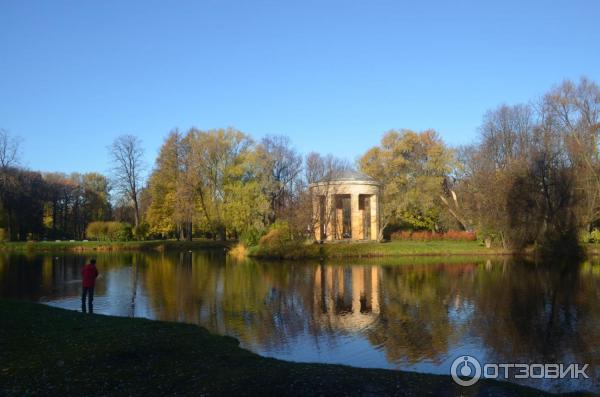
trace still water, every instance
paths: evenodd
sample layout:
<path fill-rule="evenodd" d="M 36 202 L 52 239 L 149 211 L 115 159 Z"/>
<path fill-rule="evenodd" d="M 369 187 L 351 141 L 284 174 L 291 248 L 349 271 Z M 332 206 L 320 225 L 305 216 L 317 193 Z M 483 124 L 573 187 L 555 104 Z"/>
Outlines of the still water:
<path fill-rule="evenodd" d="M 523 380 L 518 382 L 554 392 L 576 390 L 600 391 L 600 261 L 594 260 L 578 264 L 553 265 L 518 262 L 506 258 L 488 259 L 462 258 L 410 258 L 318 263 L 239 261 L 215 251 L 194 252 L 97 254 L 98 268 L 101 275 L 97 282 L 94 304 L 95 313 L 196 323 L 216 333 L 230 335 L 239 339 L 242 346 L 259 354 L 293 361 L 339 363 L 360 367 L 391 368 L 448 375 L 451 362 L 459 355 L 472 355 L 483 363 L 588 363 L 590 380 Z M 80 310 L 81 267 L 90 256 L 66 254 L 12 255 L 0 256 L 0 296 L 45 302 L 50 305 L 75 310 Z"/>

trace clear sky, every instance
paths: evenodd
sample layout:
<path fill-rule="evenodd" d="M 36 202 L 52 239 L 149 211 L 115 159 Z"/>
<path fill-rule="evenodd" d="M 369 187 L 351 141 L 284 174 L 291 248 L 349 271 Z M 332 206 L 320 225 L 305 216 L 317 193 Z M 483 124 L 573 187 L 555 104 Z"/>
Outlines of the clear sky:
<path fill-rule="evenodd" d="M 30 168 L 47 171 L 106 171 L 110 168 L 106 147 L 118 134 L 130 133 L 142 138 L 150 165 L 167 133 L 174 127 L 207 129 L 232 126 L 258 138 L 268 134 L 288 135 L 300 152 L 320 151 L 352 160 L 378 142 L 383 133 L 391 128 L 436 129 L 448 144 L 457 145 L 473 141 L 484 112 L 502 103 L 517 103 L 534 99 L 566 78 L 577 79 L 584 74 L 600 83 L 600 1 L 438 1 L 308 1 L 119 1 L 0 0 L 0 127 L 23 138 L 23 164 Z"/>

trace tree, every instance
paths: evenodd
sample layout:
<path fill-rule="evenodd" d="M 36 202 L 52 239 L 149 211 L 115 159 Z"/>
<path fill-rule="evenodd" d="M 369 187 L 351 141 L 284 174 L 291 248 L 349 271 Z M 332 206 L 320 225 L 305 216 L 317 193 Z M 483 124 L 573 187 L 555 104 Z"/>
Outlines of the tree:
<path fill-rule="evenodd" d="M 528 157 L 531 153 L 533 130 L 535 124 L 533 107 L 526 105 L 518 105 L 514 106 L 502 105 L 495 110 L 486 112 L 479 130 L 480 138 L 479 144 L 461 150 L 462 173 L 456 187 L 456 191 L 464 200 L 463 208 L 468 214 L 469 222 L 475 226 L 484 238 L 498 238 L 504 246 L 509 245 L 507 233 L 512 231 L 509 210 L 516 208 L 517 200 L 523 205 L 528 199 L 524 197 L 516 197 L 513 185 L 518 179 L 526 178 Z"/>
<path fill-rule="evenodd" d="M 188 133 L 190 156 L 188 171 L 191 176 L 189 183 L 195 187 L 194 191 L 199 211 L 199 226 L 204 226 L 223 239 L 227 237 L 228 228 L 236 235 L 245 231 L 241 229 L 253 224 L 265 217 L 263 209 L 264 194 L 257 194 L 256 189 L 259 176 L 259 172 L 254 149 L 254 143 L 250 138 L 241 132 L 233 129 L 224 129 L 212 130 L 205 132 L 192 129 Z M 240 217 L 236 210 L 245 210 L 245 206 L 249 206 L 253 210 L 245 215 L 250 217 L 242 223 L 238 222 Z M 239 205 L 243 199 L 245 204 Z M 251 191 L 241 191 L 247 189 Z"/>
<path fill-rule="evenodd" d="M 60 173 L 46 173 L 42 175 L 45 186 L 43 222 L 46 230 L 46 236 L 53 238 L 72 238 L 83 239 L 88 224 L 93 221 L 106 221 L 111 215 L 111 208 L 109 200 L 109 188 L 108 179 L 103 175 L 96 173 L 89 173 L 83 174 L 75 173 L 68 175 Z"/>
<path fill-rule="evenodd" d="M 562 137 L 567 155 L 575 173 L 577 190 L 582 193 L 581 200 L 578 210 L 578 215 L 582 222 L 590 230 L 596 222 L 600 221 L 600 165 L 598 149 L 600 130 L 600 89 L 597 84 L 585 78 L 581 78 L 578 84 L 567 80 L 551 90 L 542 98 L 538 107 L 541 116 L 544 120 L 545 125 L 552 127 L 554 131 Z"/>
<path fill-rule="evenodd" d="M 121 196 L 133 204 L 134 214 L 134 223 L 137 228 L 140 224 L 139 199 L 139 191 L 143 183 L 142 173 L 145 167 L 143 159 L 143 150 L 141 141 L 136 137 L 132 135 L 123 135 L 115 139 L 115 140 L 109 148 L 109 152 L 114 165 L 113 170 L 113 185 Z"/>
<path fill-rule="evenodd" d="M 265 192 L 265 171 L 267 163 L 262 150 L 258 150 L 251 139 L 241 132 L 233 129 L 224 129 L 205 131 L 190 129 L 184 136 L 176 130 L 170 133 L 160 151 L 156 166 L 151 175 L 148 187 L 152 201 L 149 206 L 147 219 L 153 233 L 167 235 L 178 232 L 180 238 L 191 239 L 194 233 L 206 233 L 223 239 L 227 238 L 228 233 L 236 237 L 250 229 L 263 230 L 270 206 Z"/>
<path fill-rule="evenodd" d="M 7 234 L 10 240 L 24 240 L 41 236 L 43 232 L 43 204 L 45 196 L 46 187 L 40 173 L 23 170 L 16 168 L 6 168 L 2 169 L 3 177 L 3 183 L 0 189 L 2 208 L 5 216 L 4 223 L 7 229 Z"/>
<path fill-rule="evenodd" d="M 417 229 L 438 230 L 444 226 L 440 223 L 440 217 L 443 206 L 440 198 L 443 193 L 443 183 L 453 169 L 455 162 L 454 152 L 446 146 L 435 131 L 429 130 L 418 133 L 410 130 L 391 130 L 382 137 L 380 146 L 369 149 L 359 160 L 359 169 L 384 184 L 384 211 L 382 219 L 382 231 L 389 224 Z"/>
<path fill-rule="evenodd" d="M 173 234 L 182 227 L 178 224 L 177 207 L 178 203 L 177 196 L 183 152 L 182 154 L 183 137 L 178 130 L 173 130 L 166 139 L 159 152 L 155 167 L 150 176 L 148 186 L 149 193 L 151 197 L 151 202 L 148 210 L 147 219 L 150 226 L 151 233 L 163 235 L 161 236 L 165 237 Z"/>
<path fill-rule="evenodd" d="M 559 249 L 567 254 L 577 250 L 577 232 L 580 225 L 578 214 L 584 194 L 577 186 L 581 182 L 582 164 L 581 157 L 575 156 L 568 148 L 573 136 L 573 130 L 566 131 L 557 114 L 556 103 L 561 102 L 566 105 L 567 101 L 558 101 L 545 96 L 537 106 L 528 105 L 502 106 L 485 114 L 480 131 L 480 143 L 471 149 L 465 158 L 465 173 L 462 185 L 467 207 L 483 235 L 498 236 L 503 246 L 520 250 L 532 244 L 544 250 L 548 249 L 555 252 Z M 591 161 L 595 155 L 586 157 Z"/>
<path fill-rule="evenodd" d="M 19 161 L 20 147 L 20 138 L 11 136 L 6 130 L 0 128 L 0 168 L 4 169 L 9 167 L 13 167 L 17 165 Z"/>
<path fill-rule="evenodd" d="M 12 208 L 9 203 L 13 196 L 11 193 L 15 187 L 14 168 L 18 163 L 19 157 L 19 140 L 11 136 L 5 129 L 0 129 L 0 200 L 4 211 L 4 215 L 8 238 L 13 239 L 13 229 L 12 231 L 13 219 Z"/>
<path fill-rule="evenodd" d="M 285 217 L 294 200 L 297 188 L 300 182 L 299 179 L 302 168 L 302 158 L 291 146 L 289 138 L 284 136 L 266 136 L 257 148 L 257 156 L 260 161 L 261 172 L 263 179 L 261 182 L 263 190 L 269 201 L 270 208 L 269 219 L 269 223 L 273 223 L 278 217 Z"/>
<path fill-rule="evenodd" d="M 80 176 L 80 184 L 83 197 L 82 203 L 85 225 L 92 221 L 107 221 L 110 215 L 110 205 L 109 182 L 107 177 L 101 174 L 94 172 L 90 172 Z"/>

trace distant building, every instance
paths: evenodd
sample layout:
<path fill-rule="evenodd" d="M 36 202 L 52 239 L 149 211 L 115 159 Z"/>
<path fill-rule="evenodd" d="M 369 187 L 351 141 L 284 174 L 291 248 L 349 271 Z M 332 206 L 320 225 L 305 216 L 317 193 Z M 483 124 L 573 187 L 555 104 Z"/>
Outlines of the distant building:
<path fill-rule="evenodd" d="M 313 201 L 313 218 L 315 222 L 315 240 L 377 240 L 380 226 L 382 205 L 381 201 L 382 191 L 382 184 L 367 175 L 356 171 L 345 171 L 334 177 L 316 182 L 310 185 Z"/>

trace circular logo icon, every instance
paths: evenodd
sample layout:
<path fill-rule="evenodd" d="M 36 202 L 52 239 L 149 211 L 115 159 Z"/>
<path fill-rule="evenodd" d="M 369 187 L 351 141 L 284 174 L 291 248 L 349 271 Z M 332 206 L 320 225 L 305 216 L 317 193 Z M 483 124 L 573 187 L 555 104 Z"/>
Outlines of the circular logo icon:
<path fill-rule="evenodd" d="M 467 356 L 460 356 L 453 361 L 450 371 L 454 382 L 462 386 L 473 386 L 481 377 L 482 371 L 481 366 L 478 360 L 471 356 L 465 355 Z"/>

